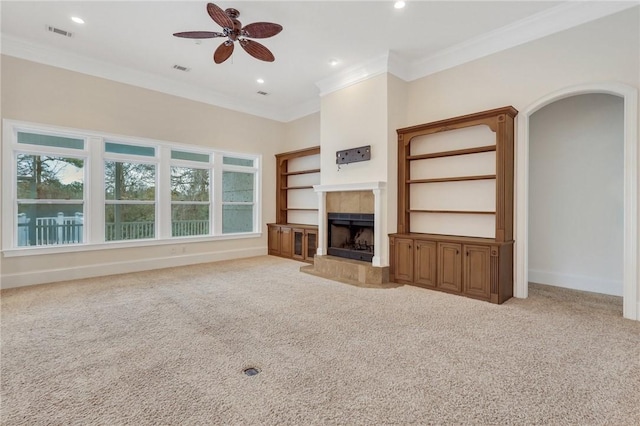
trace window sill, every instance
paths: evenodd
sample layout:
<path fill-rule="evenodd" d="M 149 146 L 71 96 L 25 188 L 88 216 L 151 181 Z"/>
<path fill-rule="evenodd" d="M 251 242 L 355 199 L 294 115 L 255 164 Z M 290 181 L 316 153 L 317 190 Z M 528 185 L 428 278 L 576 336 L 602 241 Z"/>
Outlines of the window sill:
<path fill-rule="evenodd" d="M 212 236 L 179 237 L 168 239 L 138 240 L 118 241 L 102 243 L 66 245 L 25 247 L 2 250 L 3 257 L 7 258 L 14 257 L 45 255 L 91 251 L 157 246 L 195 243 L 210 242 L 241 239 L 258 238 L 262 236 L 262 232 L 253 232 L 251 233 L 241 233 Z"/>

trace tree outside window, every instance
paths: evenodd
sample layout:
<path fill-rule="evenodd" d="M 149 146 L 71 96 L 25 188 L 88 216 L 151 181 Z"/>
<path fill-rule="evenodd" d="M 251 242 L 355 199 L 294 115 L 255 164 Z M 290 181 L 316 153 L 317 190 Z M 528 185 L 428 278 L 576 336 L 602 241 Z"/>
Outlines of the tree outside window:
<path fill-rule="evenodd" d="M 176 237 L 200 235 L 206 235 L 210 233 L 210 175 L 209 170 L 197 168 L 171 166 L 171 198 L 172 236 Z"/>
<path fill-rule="evenodd" d="M 47 155 L 17 154 L 16 175 L 18 213 L 17 224 L 18 246 L 34 246 L 81 243 L 83 239 L 84 203 L 84 160 L 79 158 L 63 157 Z"/>
<path fill-rule="evenodd" d="M 155 238 L 155 188 L 156 165 L 150 164 L 129 162 L 105 161 L 105 240 L 110 241 Z"/>

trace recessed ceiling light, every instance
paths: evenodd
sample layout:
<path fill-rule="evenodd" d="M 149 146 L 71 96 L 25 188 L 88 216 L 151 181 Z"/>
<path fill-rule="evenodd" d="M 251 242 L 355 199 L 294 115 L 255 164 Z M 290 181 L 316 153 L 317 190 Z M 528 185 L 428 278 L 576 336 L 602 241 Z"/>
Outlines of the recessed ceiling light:
<path fill-rule="evenodd" d="M 82 18 L 74 16 L 70 18 L 72 19 L 71 20 L 76 23 L 80 24 L 84 24 L 85 22 Z"/>
<path fill-rule="evenodd" d="M 339 63 L 340 62 L 336 59 L 332 59 L 329 63 L 332 67 L 334 67 L 338 65 Z"/>
<path fill-rule="evenodd" d="M 400 9 L 404 8 L 406 4 L 405 1 L 396 1 L 393 8 Z"/>
<path fill-rule="evenodd" d="M 262 84 L 266 81 L 263 80 L 265 79 L 259 78 L 255 81 L 257 81 L 257 83 Z"/>

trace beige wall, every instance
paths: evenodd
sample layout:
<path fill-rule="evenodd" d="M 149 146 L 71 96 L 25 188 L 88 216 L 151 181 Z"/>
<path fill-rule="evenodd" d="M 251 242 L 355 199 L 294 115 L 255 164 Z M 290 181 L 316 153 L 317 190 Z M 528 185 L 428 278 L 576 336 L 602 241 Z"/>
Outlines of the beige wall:
<path fill-rule="evenodd" d="M 285 137 L 284 141 L 283 152 L 290 151 L 317 146 L 321 144 L 320 137 L 320 112 L 317 112 L 290 122 L 286 123 L 285 128 Z"/>
<path fill-rule="evenodd" d="M 384 182 L 388 185 L 381 197 L 383 215 L 381 225 L 381 231 L 383 236 L 382 245 L 378 255 L 382 260 L 384 266 L 388 266 L 388 233 L 395 232 L 397 219 L 396 170 L 397 162 L 396 129 L 403 126 L 406 119 L 405 109 L 407 94 L 407 83 L 390 74 L 383 74 L 324 96 L 321 102 L 321 162 L 322 170 L 321 181 L 323 185 L 362 183 L 367 182 Z M 371 157 L 369 161 L 358 162 L 342 165 L 338 168 L 335 162 L 336 151 L 371 145 Z"/>
<path fill-rule="evenodd" d="M 526 111 L 557 92 L 568 93 L 572 87 L 589 85 L 593 87 L 621 83 L 636 89 L 640 88 L 640 6 L 486 57 L 421 79 L 411 83 L 408 108 L 409 125 L 417 124 L 507 105 L 512 105 L 520 111 Z M 528 223 L 517 223 L 519 230 L 516 234 L 516 294 L 526 295 L 525 270 L 527 262 L 524 249 L 528 244 L 518 234 L 522 235 Z M 636 312 L 640 312 L 640 283 L 630 281 L 628 277 L 624 286 L 625 300 L 625 316 L 637 319 Z M 625 254 L 625 269 L 631 276 L 637 274 L 640 263 L 640 252 L 632 258 L 630 249 Z M 525 141 L 522 137 L 516 139 L 516 154 L 520 159 L 524 158 Z M 516 191 L 516 198 L 526 189 L 522 180 L 518 180 L 520 192 Z M 632 236 L 636 242 L 640 239 L 639 232 Z M 521 179 L 525 173 L 516 168 L 516 174 L 521 173 Z M 640 113 L 636 113 L 636 122 L 640 122 Z M 640 192 L 640 180 L 635 184 Z M 640 159 L 635 159 L 640 165 Z"/>
<path fill-rule="evenodd" d="M 2 118 L 124 135 L 205 146 L 230 151 L 263 154 L 263 197 L 262 224 L 275 220 L 275 155 L 287 147 L 286 124 L 157 92 L 11 57 L 2 56 L 1 85 Z M 100 273 L 111 273 L 259 254 L 266 254 L 266 225 L 262 237 L 245 239 L 186 244 L 152 246 L 140 248 L 113 249 L 65 254 L 1 258 L 3 281 L 14 282 L 37 282 L 43 279 L 63 279 L 80 277 Z"/>
<path fill-rule="evenodd" d="M 639 18 L 640 8 L 635 8 L 577 27 L 407 83 L 392 76 L 378 76 L 324 96 L 321 104 L 322 184 L 362 182 L 379 180 L 387 182 L 388 186 L 385 210 L 388 214 L 386 225 L 389 232 L 395 231 L 395 207 L 397 203 L 396 148 L 395 129 L 510 105 L 521 110 L 553 92 L 573 86 L 597 82 L 620 82 L 640 88 L 639 54 L 640 50 Z M 335 151 L 356 146 L 372 144 L 372 161 L 352 164 L 344 167 L 338 172 L 335 165 Z M 373 157 L 382 153 L 387 157 L 385 162 Z"/>
<path fill-rule="evenodd" d="M 388 78 L 388 121 L 387 136 L 388 140 L 387 155 L 387 196 L 386 200 L 387 222 L 387 229 L 388 233 L 395 233 L 397 230 L 397 219 L 398 215 L 397 202 L 397 187 L 398 183 L 397 164 L 398 153 L 397 144 L 397 134 L 396 130 L 407 126 L 407 104 L 409 84 L 389 73 Z"/>
<path fill-rule="evenodd" d="M 322 171 L 321 180 L 323 185 L 379 181 L 386 181 L 388 168 L 387 159 L 388 129 L 387 78 L 386 73 L 324 96 L 321 100 L 321 167 Z M 339 170 L 336 164 L 336 151 L 359 147 L 371 144 L 371 160 L 342 165 Z"/>
<path fill-rule="evenodd" d="M 274 153 L 322 144 L 322 184 L 382 181 L 388 182 L 388 196 L 384 207 L 389 216 L 387 232 L 395 231 L 396 155 L 395 129 L 508 105 L 521 110 L 554 91 L 579 84 L 606 81 L 622 82 L 640 88 L 639 50 L 639 8 L 635 8 L 408 83 L 389 75 L 381 75 L 327 95 L 321 99 L 321 112 L 285 124 L 110 81 L 7 57 L 2 60 L 2 117 L 28 121 L 202 145 L 223 149 L 262 153 L 264 164 L 263 197 L 263 224 L 274 219 L 275 167 Z M 2 274 L 9 274 L 58 268 L 78 268 L 99 263 L 127 261 L 142 262 L 151 259 L 169 257 L 170 245 L 143 249 L 132 249 L 50 256 L 1 259 Z M 267 250 L 265 236 L 259 239 L 215 242 L 189 245 L 185 250 L 211 257 L 228 250 L 241 252 L 255 248 Z M 372 145 L 372 161 L 349 164 L 338 173 L 335 163 L 335 151 L 363 145 Z"/>
<path fill-rule="evenodd" d="M 419 79 L 410 83 L 408 107 L 408 125 L 414 125 L 509 105 L 521 110 L 544 96 L 561 89 L 581 84 L 605 81 L 621 82 L 636 87 L 640 87 L 639 59 L 640 55 L 639 8 L 625 10 L 617 14 L 577 27 Z"/>
<path fill-rule="evenodd" d="M 529 280 L 533 282 L 619 296 L 623 296 L 623 215 L 624 115 L 623 98 L 606 94 L 586 94 L 563 99 L 548 105 L 532 114 L 530 120 L 529 163 L 529 221 L 528 256 Z"/>

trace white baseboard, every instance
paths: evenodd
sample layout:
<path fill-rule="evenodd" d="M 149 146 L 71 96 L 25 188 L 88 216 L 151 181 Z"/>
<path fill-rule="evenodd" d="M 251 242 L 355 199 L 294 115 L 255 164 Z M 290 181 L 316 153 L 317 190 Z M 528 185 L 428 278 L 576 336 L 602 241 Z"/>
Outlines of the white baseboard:
<path fill-rule="evenodd" d="M 163 257 L 121 262 L 115 262 L 74 267 L 54 269 L 3 275 L 0 285 L 0 289 L 6 289 L 41 284 L 125 273 L 136 272 L 219 261 L 267 255 L 267 247 L 256 247 L 231 250 Z"/>
<path fill-rule="evenodd" d="M 549 285 L 565 288 L 617 296 L 623 296 L 623 280 L 615 280 L 599 277 L 584 276 L 567 274 L 541 270 L 529 269 L 528 274 L 528 278 L 529 282 Z"/>

